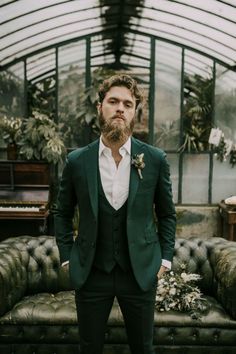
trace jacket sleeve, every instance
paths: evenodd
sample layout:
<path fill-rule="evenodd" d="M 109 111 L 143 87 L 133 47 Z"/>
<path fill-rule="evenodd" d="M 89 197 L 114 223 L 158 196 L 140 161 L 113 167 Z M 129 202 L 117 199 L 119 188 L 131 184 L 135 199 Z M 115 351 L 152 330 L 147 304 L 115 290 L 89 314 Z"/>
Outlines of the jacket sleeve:
<path fill-rule="evenodd" d="M 161 159 L 160 168 L 156 190 L 155 195 L 155 209 L 157 218 L 158 230 L 159 237 L 162 251 L 162 259 L 172 261 L 175 243 L 176 221 L 176 216 L 175 207 L 173 201 L 172 193 L 172 189 L 170 177 L 169 165 L 166 158 L 166 156 L 162 151 Z"/>
<path fill-rule="evenodd" d="M 70 161 L 67 159 L 63 172 L 60 184 L 58 196 L 57 203 L 54 216 L 55 234 L 60 256 L 61 263 L 69 260 L 70 252 L 74 241 L 73 238 L 73 220 L 75 208 L 76 204 L 77 204 L 76 195 L 74 188 L 74 184 L 72 178 L 72 174 Z"/>

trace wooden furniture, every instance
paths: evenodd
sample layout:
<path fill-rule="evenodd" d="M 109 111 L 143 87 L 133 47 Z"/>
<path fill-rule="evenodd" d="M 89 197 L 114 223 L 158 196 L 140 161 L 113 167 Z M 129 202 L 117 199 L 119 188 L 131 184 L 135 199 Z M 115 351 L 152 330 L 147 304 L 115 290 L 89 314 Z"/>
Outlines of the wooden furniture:
<path fill-rule="evenodd" d="M 221 236 L 225 238 L 230 241 L 236 241 L 236 205 L 226 205 L 222 200 L 219 204 L 219 213 L 220 217 L 219 230 L 219 236 Z"/>
<path fill-rule="evenodd" d="M 39 161 L 2 160 L 0 160 L 0 241 L 8 237 L 17 236 L 27 234 L 35 236 L 46 233 L 47 227 L 49 195 L 50 175 L 50 165 L 47 163 Z"/>

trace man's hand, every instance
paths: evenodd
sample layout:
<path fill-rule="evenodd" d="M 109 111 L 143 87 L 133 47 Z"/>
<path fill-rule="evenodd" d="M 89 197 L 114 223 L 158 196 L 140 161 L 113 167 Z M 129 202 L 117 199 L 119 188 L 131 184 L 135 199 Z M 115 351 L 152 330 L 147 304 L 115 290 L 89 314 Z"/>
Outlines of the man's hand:
<path fill-rule="evenodd" d="M 168 268 L 162 265 L 159 270 L 158 275 L 157 273 L 157 277 L 159 280 L 162 276 L 164 272 L 168 270 Z"/>
<path fill-rule="evenodd" d="M 68 273 L 69 271 L 69 262 L 67 261 L 61 264 L 61 268 L 64 273 Z"/>

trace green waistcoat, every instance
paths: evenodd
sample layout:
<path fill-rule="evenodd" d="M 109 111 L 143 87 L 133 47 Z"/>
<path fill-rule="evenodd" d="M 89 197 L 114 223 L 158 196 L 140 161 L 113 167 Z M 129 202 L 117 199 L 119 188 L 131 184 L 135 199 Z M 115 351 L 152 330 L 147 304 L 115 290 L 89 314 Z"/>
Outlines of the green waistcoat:
<path fill-rule="evenodd" d="M 126 271 L 130 269 L 130 263 L 127 240 L 126 224 L 127 212 L 127 200 L 120 209 L 116 210 L 111 206 L 106 197 L 102 187 L 101 181 L 99 175 L 98 182 L 98 190 L 99 194 L 98 203 L 98 232 L 94 262 L 94 266 L 106 272 L 110 272 L 114 267 L 117 263 L 124 270 Z"/>

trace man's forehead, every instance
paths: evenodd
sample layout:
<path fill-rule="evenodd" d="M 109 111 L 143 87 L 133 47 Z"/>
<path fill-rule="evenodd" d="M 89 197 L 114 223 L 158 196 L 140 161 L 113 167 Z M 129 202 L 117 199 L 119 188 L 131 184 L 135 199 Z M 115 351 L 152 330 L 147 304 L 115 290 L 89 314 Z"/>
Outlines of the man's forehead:
<path fill-rule="evenodd" d="M 128 88 L 124 86 L 112 86 L 106 94 L 107 98 L 112 98 L 110 97 L 117 98 L 121 98 L 127 100 L 135 101 L 135 97 L 134 96 Z"/>

